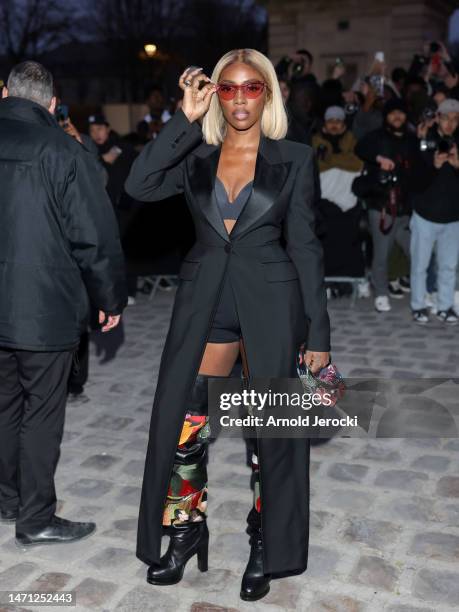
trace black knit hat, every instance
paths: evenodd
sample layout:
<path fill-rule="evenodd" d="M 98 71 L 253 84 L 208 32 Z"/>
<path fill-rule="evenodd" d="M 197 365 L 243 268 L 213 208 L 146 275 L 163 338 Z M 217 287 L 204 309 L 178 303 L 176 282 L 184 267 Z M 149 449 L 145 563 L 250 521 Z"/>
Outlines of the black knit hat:
<path fill-rule="evenodd" d="M 91 125 L 104 125 L 109 126 L 109 123 L 106 118 L 104 114 L 98 113 L 99 114 L 94 114 L 89 116 L 88 119 L 88 123 Z"/>
<path fill-rule="evenodd" d="M 408 110 L 405 101 L 400 98 L 396 97 L 386 102 L 383 109 L 383 115 L 385 120 L 389 114 L 394 111 L 398 110 L 406 114 L 408 113 Z"/>

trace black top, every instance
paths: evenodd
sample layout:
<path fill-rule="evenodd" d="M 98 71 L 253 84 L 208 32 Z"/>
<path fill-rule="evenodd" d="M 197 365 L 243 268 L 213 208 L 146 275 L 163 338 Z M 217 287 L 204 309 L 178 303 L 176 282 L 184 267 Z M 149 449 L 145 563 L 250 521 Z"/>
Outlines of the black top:
<path fill-rule="evenodd" d="M 450 223 L 459 221 L 459 171 L 447 162 L 438 170 L 434 165 L 434 150 L 429 150 L 422 153 L 422 163 L 416 175 L 417 179 L 414 189 L 413 206 L 415 211 L 423 218 L 434 223 Z M 437 143 L 444 138 L 439 134 L 438 129 L 429 130 L 427 140 Z M 459 145 L 457 137 L 453 137 L 454 142 Z"/>
<path fill-rule="evenodd" d="M 125 199 L 130 197 L 124 193 L 124 184 L 130 171 L 133 161 L 137 157 L 137 153 L 133 147 L 124 141 L 114 133 L 111 132 L 106 142 L 102 145 L 97 145 L 98 154 L 103 165 L 108 175 L 108 181 L 106 187 L 107 192 L 113 206 L 128 204 Z M 103 157 L 114 145 L 121 149 L 121 153 L 117 159 L 112 163 L 108 163 L 104 162 Z"/>
<path fill-rule="evenodd" d="M 228 219 L 237 220 L 237 219 L 249 198 L 252 190 L 253 181 L 252 181 L 245 185 L 233 202 L 230 202 L 224 185 L 220 179 L 216 175 L 215 188 L 215 196 L 223 219 Z"/>
<path fill-rule="evenodd" d="M 412 208 L 412 199 L 416 181 L 418 181 L 417 170 L 420 157 L 419 144 L 415 136 L 407 132 L 401 136 L 397 136 L 384 127 L 377 130 L 371 131 L 359 140 L 355 148 L 355 154 L 365 162 L 365 167 L 368 173 L 368 183 L 372 185 L 372 193 L 364 198 L 370 209 L 380 210 L 388 203 L 389 193 L 388 186 L 381 183 L 381 171 L 376 159 L 378 155 L 389 158 L 395 162 L 395 168 L 393 172 L 397 177 L 397 182 L 399 193 L 397 197 L 397 216 L 410 215 Z"/>

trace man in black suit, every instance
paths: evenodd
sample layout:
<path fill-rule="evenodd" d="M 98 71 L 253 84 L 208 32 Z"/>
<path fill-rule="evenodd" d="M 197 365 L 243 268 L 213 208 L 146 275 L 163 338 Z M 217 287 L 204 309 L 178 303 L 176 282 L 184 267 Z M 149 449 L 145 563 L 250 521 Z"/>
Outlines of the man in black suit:
<path fill-rule="evenodd" d="M 37 62 L 24 62 L 14 67 L 3 90 L 0 105 L 0 183 L 3 187 L 0 202 L 0 520 L 16 523 L 16 541 L 22 545 L 28 545 L 78 540 L 94 532 L 95 524 L 71 522 L 55 516 L 56 500 L 54 477 L 63 431 L 68 377 L 73 355 L 87 321 L 90 300 L 98 310 L 103 332 L 117 326 L 127 301 L 124 265 L 115 216 L 92 157 L 83 147 L 60 128 L 54 117 L 53 79 L 50 73 Z"/>

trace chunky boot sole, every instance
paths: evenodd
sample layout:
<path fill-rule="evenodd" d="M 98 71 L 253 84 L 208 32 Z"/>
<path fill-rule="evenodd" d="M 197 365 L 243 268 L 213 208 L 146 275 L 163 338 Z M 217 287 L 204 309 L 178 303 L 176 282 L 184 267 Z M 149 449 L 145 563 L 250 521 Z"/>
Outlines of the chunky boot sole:
<path fill-rule="evenodd" d="M 270 589 L 270 585 L 268 584 L 266 589 L 262 592 L 257 594 L 258 595 L 251 595 L 246 593 L 242 591 L 240 593 L 240 598 L 245 601 L 255 601 L 263 598 L 269 593 Z"/>
<path fill-rule="evenodd" d="M 165 586 L 177 584 L 182 580 L 187 562 L 196 554 L 197 556 L 197 566 L 200 572 L 204 572 L 208 571 L 208 546 L 209 540 L 205 539 L 199 546 L 196 553 L 187 559 L 181 567 L 180 574 L 168 580 L 159 578 L 157 579 L 151 577 L 147 574 L 146 581 L 150 584 L 160 586 Z"/>
<path fill-rule="evenodd" d="M 147 582 L 152 585 L 161 586 L 166 586 L 173 585 L 178 583 L 182 580 L 183 576 L 183 572 L 182 571 L 181 575 L 176 578 L 172 580 L 164 581 L 159 580 L 151 579 L 147 576 Z"/>

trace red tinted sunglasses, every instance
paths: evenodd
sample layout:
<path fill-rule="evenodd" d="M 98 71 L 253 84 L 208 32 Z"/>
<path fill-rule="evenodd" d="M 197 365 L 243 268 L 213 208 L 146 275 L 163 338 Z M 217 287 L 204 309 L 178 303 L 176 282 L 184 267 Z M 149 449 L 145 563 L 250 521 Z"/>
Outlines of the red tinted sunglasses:
<path fill-rule="evenodd" d="M 252 82 L 241 85 L 235 85 L 227 83 L 217 84 L 217 92 L 220 98 L 224 100 L 230 100 L 234 99 L 238 91 L 241 90 L 245 98 L 254 99 L 261 95 L 267 86 L 265 82 L 256 82 Z"/>

